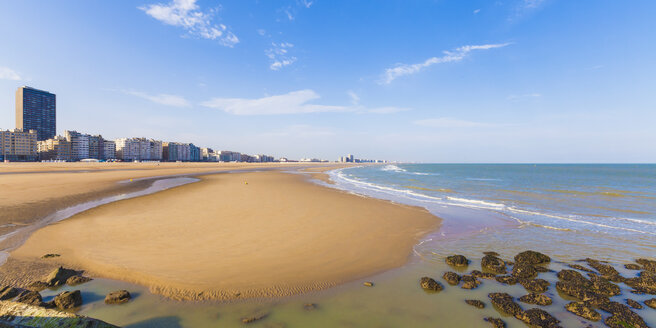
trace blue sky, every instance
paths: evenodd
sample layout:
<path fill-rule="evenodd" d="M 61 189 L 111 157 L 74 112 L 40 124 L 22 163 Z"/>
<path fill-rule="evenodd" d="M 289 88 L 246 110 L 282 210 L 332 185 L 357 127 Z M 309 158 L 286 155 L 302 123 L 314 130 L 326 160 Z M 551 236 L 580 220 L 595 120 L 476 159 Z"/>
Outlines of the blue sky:
<path fill-rule="evenodd" d="M 14 93 L 17 86 L 28 85 L 58 94 L 58 130 L 71 129 L 112 138 L 145 136 L 168 141 L 192 142 L 200 146 L 295 158 L 314 157 L 333 159 L 348 152 L 364 158 L 433 162 L 656 162 L 656 10 L 655 1 L 587 1 L 543 0 L 469 1 L 412 1 L 296 0 L 278 1 L 232 0 L 44 1 L 0 1 L 0 129 L 14 128 Z"/>

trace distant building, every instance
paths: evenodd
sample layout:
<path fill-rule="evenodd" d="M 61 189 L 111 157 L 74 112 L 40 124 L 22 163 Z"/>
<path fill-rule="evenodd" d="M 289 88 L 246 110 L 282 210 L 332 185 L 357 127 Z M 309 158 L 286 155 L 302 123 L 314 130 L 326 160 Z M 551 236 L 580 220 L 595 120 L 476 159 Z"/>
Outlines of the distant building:
<path fill-rule="evenodd" d="M 39 160 L 43 161 L 46 160 L 50 161 L 54 160 L 59 161 L 71 161 L 71 143 L 65 137 L 59 136 L 54 136 L 56 137 L 46 140 L 42 141 L 38 141 L 38 152 Z"/>
<path fill-rule="evenodd" d="M 71 161 L 77 161 L 90 158 L 90 151 L 89 153 L 90 145 L 90 136 L 87 134 L 83 134 L 76 131 L 70 131 L 66 130 L 68 131 L 64 131 L 64 136 L 71 145 Z"/>
<path fill-rule="evenodd" d="M 126 161 L 158 161 L 162 160 L 163 147 L 161 141 L 143 138 L 122 138 L 115 141 L 116 153 L 116 158 Z"/>
<path fill-rule="evenodd" d="M 201 148 L 201 161 L 211 161 L 212 154 L 215 152 L 210 148 Z"/>
<path fill-rule="evenodd" d="M 56 95 L 45 91 L 23 86 L 16 91 L 16 128 L 24 131 L 37 130 L 37 140 L 41 141 L 53 138 L 56 134 Z"/>
<path fill-rule="evenodd" d="M 241 155 L 239 152 L 229 151 L 219 151 L 217 153 L 221 162 L 232 162 L 236 161 L 237 162 L 241 161 Z"/>
<path fill-rule="evenodd" d="M 108 160 L 113 159 L 117 159 L 116 154 L 116 145 L 114 141 L 108 140 L 103 140 L 103 157 L 102 159 Z"/>
<path fill-rule="evenodd" d="M 38 157 L 38 143 L 37 145 L 38 132 L 34 130 L 25 131 L 21 129 L 5 130 L 0 130 L 0 161 L 36 161 Z"/>

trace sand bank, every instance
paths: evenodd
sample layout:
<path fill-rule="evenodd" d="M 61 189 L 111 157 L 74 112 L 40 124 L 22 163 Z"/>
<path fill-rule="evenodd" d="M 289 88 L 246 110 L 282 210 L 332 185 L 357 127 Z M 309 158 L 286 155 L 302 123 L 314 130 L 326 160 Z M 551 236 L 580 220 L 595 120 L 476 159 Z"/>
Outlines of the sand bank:
<path fill-rule="evenodd" d="M 423 209 L 358 196 L 309 183 L 304 176 L 277 172 L 252 172 L 201 176 L 202 181 L 149 195 L 101 206 L 44 228 L 33 234 L 23 246 L 12 252 L 12 262 L 44 261 L 38 258 L 47 253 L 62 254 L 53 262 L 88 271 L 91 275 L 128 281 L 148 286 L 152 291 L 177 299 L 223 299 L 284 296 L 328 287 L 402 265 L 406 262 L 413 246 L 423 235 L 438 228 L 439 220 Z"/>
<path fill-rule="evenodd" d="M 18 227 L 34 222 L 58 210 L 89 201 L 142 189 L 148 186 L 153 180 L 136 180 L 153 177 L 244 169 L 294 167 L 300 164 L 284 164 L 278 163 L 260 164 L 238 163 L 0 163 L 0 236 L 10 232 Z M 128 179 L 135 179 L 130 183 L 116 183 Z M 323 169 L 334 166 L 330 164 L 322 164 Z"/>

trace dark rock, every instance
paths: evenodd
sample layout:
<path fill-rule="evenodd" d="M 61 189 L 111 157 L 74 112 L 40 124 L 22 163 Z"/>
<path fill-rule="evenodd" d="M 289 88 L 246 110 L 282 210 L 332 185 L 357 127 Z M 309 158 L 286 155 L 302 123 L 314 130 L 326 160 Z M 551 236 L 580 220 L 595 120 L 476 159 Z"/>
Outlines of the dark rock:
<path fill-rule="evenodd" d="M 497 274 L 506 274 L 506 264 L 503 260 L 496 256 L 490 255 L 485 255 L 481 261 L 481 266 L 483 270 L 487 270 L 493 272 Z"/>
<path fill-rule="evenodd" d="M 588 301 L 592 304 L 597 304 L 608 301 L 608 297 L 597 293 L 581 285 L 572 282 L 564 281 L 560 281 L 556 283 L 556 289 L 564 294 L 578 299 L 582 301 Z"/>
<path fill-rule="evenodd" d="M 546 255 L 539 252 L 528 250 L 517 254 L 514 258 L 516 264 L 527 264 L 532 265 L 549 263 L 551 261 L 550 257 Z"/>
<path fill-rule="evenodd" d="M 547 281 L 543 279 L 531 279 L 533 280 L 525 279 L 521 279 L 519 282 L 527 291 L 535 293 L 542 293 L 548 290 L 550 283 Z"/>
<path fill-rule="evenodd" d="M 551 305 L 552 303 L 552 299 L 544 294 L 531 293 L 520 297 L 519 300 L 522 302 L 530 304 L 534 304 L 544 306 Z"/>
<path fill-rule="evenodd" d="M 39 291 L 46 289 L 50 287 L 47 283 L 40 281 L 36 281 L 31 283 L 28 285 L 28 288 L 32 290 Z"/>
<path fill-rule="evenodd" d="M 520 305 L 513 300 L 512 296 L 506 293 L 489 293 L 488 296 L 493 304 L 503 312 L 507 314 L 514 315 L 521 314 L 523 310 Z"/>
<path fill-rule="evenodd" d="M 492 251 L 487 251 L 482 253 L 485 255 L 488 255 L 497 257 L 501 256 L 496 252 Z"/>
<path fill-rule="evenodd" d="M 452 256 L 448 256 L 446 259 L 446 263 L 450 265 L 458 267 L 467 266 L 469 262 L 469 261 L 465 256 L 461 255 L 454 255 Z"/>
<path fill-rule="evenodd" d="M 461 288 L 466 289 L 474 289 L 476 288 L 480 285 L 480 281 L 471 275 L 463 275 L 461 279 L 462 283 Z"/>
<path fill-rule="evenodd" d="M 42 306 L 43 302 L 42 301 L 42 297 L 39 292 L 27 290 L 24 290 L 19 293 L 16 299 L 17 302 L 38 306 Z"/>
<path fill-rule="evenodd" d="M 241 319 L 242 323 L 246 324 L 251 323 L 265 318 L 269 315 L 268 314 L 267 312 L 260 312 L 256 313 L 246 317 L 244 317 Z"/>
<path fill-rule="evenodd" d="M 440 283 L 429 277 L 422 277 L 420 281 L 420 284 L 423 289 L 429 291 L 439 291 L 443 290 L 443 286 Z"/>
<path fill-rule="evenodd" d="M 318 308 L 318 305 L 314 303 L 307 303 L 303 305 L 304 310 L 308 311 L 312 311 Z"/>
<path fill-rule="evenodd" d="M 64 285 L 69 278 L 73 276 L 79 275 L 81 273 L 74 270 L 64 268 L 60 266 L 60 267 L 51 272 L 45 279 L 44 281 L 48 286 L 52 287 Z"/>
<path fill-rule="evenodd" d="M 477 278 L 486 279 L 495 279 L 496 275 L 492 273 L 485 273 L 477 270 L 473 270 L 470 274 L 475 277 Z"/>
<path fill-rule="evenodd" d="M 618 282 L 622 280 L 622 278 L 617 270 L 609 264 L 605 264 L 600 261 L 588 258 L 586 261 L 590 266 L 596 270 L 605 278 L 612 281 Z"/>
<path fill-rule="evenodd" d="M 641 259 L 637 259 L 636 262 L 640 264 L 644 267 L 644 270 L 649 271 L 653 273 L 656 273 L 656 262 L 655 260 Z"/>
<path fill-rule="evenodd" d="M 485 303 L 479 300 L 465 300 L 465 303 L 472 306 L 476 307 L 480 309 L 482 309 L 485 307 Z"/>
<path fill-rule="evenodd" d="M 656 309 L 656 298 L 652 298 L 644 301 L 645 305 L 646 305 L 654 309 Z"/>
<path fill-rule="evenodd" d="M 505 328 L 506 326 L 505 322 L 501 319 L 499 318 L 487 317 L 483 319 L 488 322 L 495 328 Z"/>
<path fill-rule="evenodd" d="M 66 284 L 73 286 L 81 284 L 88 282 L 92 280 L 91 278 L 77 275 L 71 277 L 66 280 Z"/>
<path fill-rule="evenodd" d="M 557 273 L 557 277 L 562 281 L 573 282 L 579 284 L 585 285 L 585 287 L 591 287 L 592 283 L 580 273 L 577 271 L 565 269 Z"/>
<path fill-rule="evenodd" d="M 625 278 L 623 282 L 627 285 L 634 288 L 638 292 L 649 294 L 656 294 L 656 274 L 649 271 L 642 271 L 638 277 L 630 278 Z"/>
<path fill-rule="evenodd" d="M 79 290 L 74 290 L 76 291 L 70 292 L 66 291 L 61 293 L 54 298 L 54 304 L 58 309 L 63 310 L 74 308 L 82 305 L 82 298 L 81 294 Z"/>
<path fill-rule="evenodd" d="M 58 257 L 61 255 L 59 254 L 46 254 L 41 257 L 45 259 L 50 258 Z"/>
<path fill-rule="evenodd" d="M 446 281 L 451 285 L 456 285 L 460 282 L 461 278 L 457 273 L 448 271 L 450 272 L 444 272 L 443 279 Z"/>
<path fill-rule="evenodd" d="M 9 286 L 6 286 L 1 289 L 0 290 L 0 300 L 9 300 L 14 298 L 19 294 L 19 290 L 13 287 Z"/>
<path fill-rule="evenodd" d="M 626 299 L 626 303 L 631 307 L 635 309 L 642 309 L 643 307 L 640 303 L 632 299 Z"/>
<path fill-rule="evenodd" d="M 594 271 L 588 268 L 578 264 L 570 264 L 569 267 L 583 271 L 588 272 L 594 272 Z"/>
<path fill-rule="evenodd" d="M 586 319 L 593 321 L 598 321 L 602 318 L 600 313 L 595 310 L 589 303 L 585 302 L 570 302 L 565 307 L 568 311 Z"/>
<path fill-rule="evenodd" d="M 619 295 L 621 292 L 620 287 L 610 282 L 604 278 L 598 275 L 590 273 L 592 274 L 589 274 L 590 278 L 590 282 L 592 283 L 592 289 L 596 292 L 606 296 L 612 296 Z"/>
<path fill-rule="evenodd" d="M 541 309 L 537 308 L 533 308 L 515 315 L 516 318 L 522 321 L 531 327 L 553 328 L 560 327 L 560 321 L 547 312 Z"/>
<path fill-rule="evenodd" d="M 107 304 L 122 304 L 128 302 L 131 298 L 131 297 L 130 293 L 126 290 L 119 290 L 110 293 L 106 295 L 104 302 Z"/>
<path fill-rule="evenodd" d="M 509 275 L 505 276 L 496 276 L 495 279 L 498 282 L 504 284 L 513 285 L 517 283 L 518 281 L 518 279 L 516 277 Z"/>
<path fill-rule="evenodd" d="M 642 269 L 641 266 L 640 266 L 636 264 L 625 264 L 624 267 L 629 270 L 640 270 Z"/>
<path fill-rule="evenodd" d="M 538 274 L 533 265 L 528 264 L 516 263 L 513 267 L 512 271 L 512 275 L 517 278 L 530 279 L 535 278 Z"/>
<path fill-rule="evenodd" d="M 606 302 L 599 305 L 599 308 L 603 310 L 612 314 L 612 316 L 606 319 L 604 323 L 610 327 L 623 327 L 621 328 L 630 327 L 644 328 L 648 327 L 644 321 L 639 315 L 634 312 L 627 306 L 623 304 L 616 302 L 609 301 L 611 302 Z"/>

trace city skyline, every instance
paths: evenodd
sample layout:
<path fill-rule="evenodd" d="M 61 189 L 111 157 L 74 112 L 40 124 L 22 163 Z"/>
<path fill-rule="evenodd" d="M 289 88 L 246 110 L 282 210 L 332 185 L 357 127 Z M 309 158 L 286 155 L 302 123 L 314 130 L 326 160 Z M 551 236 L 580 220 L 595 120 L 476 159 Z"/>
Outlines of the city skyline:
<path fill-rule="evenodd" d="M 649 15 L 656 7 L 652 2 L 638 1 L 627 4 L 609 2 L 509 1 L 504 3 L 472 2 L 388 2 L 381 4 L 355 2 L 295 1 L 268 3 L 245 1 L 143 1 L 124 3 L 89 3 L 70 0 L 57 4 L 33 0 L 0 4 L 0 43 L 11 46 L 12 52 L 0 52 L 0 129 L 13 129 L 14 89 L 25 84 L 57 94 L 58 134 L 66 130 L 82 130 L 114 139 L 130 136 L 179 141 L 252 153 L 266 153 L 293 158 L 314 157 L 334 160 L 350 152 L 366 158 L 429 162 L 656 162 L 655 100 L 649 95 L 656 85 L 652 78 L 656 70 L 651 54 L 656 40 Z M 42 55 L 45 49 L 58 49 L 47 56 Z"/>

